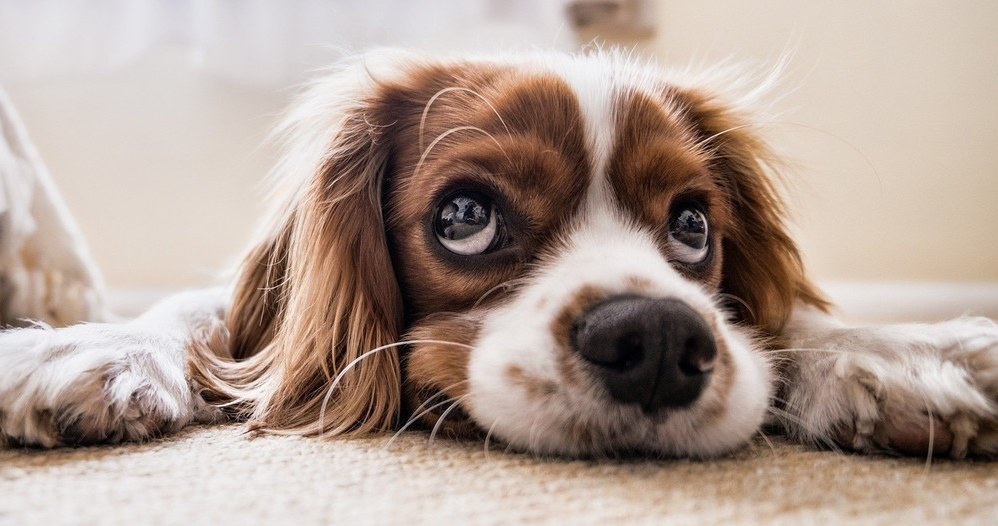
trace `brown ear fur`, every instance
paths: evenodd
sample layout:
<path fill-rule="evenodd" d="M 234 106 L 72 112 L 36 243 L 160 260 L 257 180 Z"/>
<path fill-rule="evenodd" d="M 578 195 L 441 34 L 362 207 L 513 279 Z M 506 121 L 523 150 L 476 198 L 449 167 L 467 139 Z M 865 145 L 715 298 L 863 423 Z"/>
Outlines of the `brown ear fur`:
<path fill-rule="evenodd" d="M 397 341 L 401 330 L 402 311 L 401 300 L 386 244 L 381 207 L 381 189 L 389 147 L 377 142 L 379 128 L 370 122 L 362 100 L 349 102 L 336 124 L 310 122 L 291 124 L 310 128 L 301 134 L 316 137 L 336 135 L 325 141 L 323 152 L 309 169 L 313 171 L 301 192 L 291 189 L 289 199 L 275 216 L 271 232 L 245 258 L 234 292 L 227 324 L 229 334 L 227 351 L 211 348 L 211 336 L 193 348 L 190 370 L 205 399 L 236 409 L 255 429 L 300 434 L 339 434 L 388 429 L 395 425 L 401 405 L 401 371 L 397 350 L 387 349 L 365 356 L 366 352 Z M 338 111 L 323 104 L 316 104 L 318 85 L 302 115 Z M 331 393 L 332 382 L 342 373 Z"/>
<path fill-rule="evenodd" d="M 711 151 L 714 171 L 718 173 L 732 198 L 733 223 L 723 242 L 723 270 L 722 291 L 739 299 L 732 303 L 741 318 L 771 335 L 778 335 L 788 319 L 795 303 L 799 301 L 826 310 L 830 305 L 805 274 L 802 258 L 796 245 L 786 230 L 784 206 L 772 181 L 771 156 L 765 144 L 749 124 L 749 120 L 709 94 L 695 91 L 680 92 L 676 97 L 697 129 L 705 148 Z"/>

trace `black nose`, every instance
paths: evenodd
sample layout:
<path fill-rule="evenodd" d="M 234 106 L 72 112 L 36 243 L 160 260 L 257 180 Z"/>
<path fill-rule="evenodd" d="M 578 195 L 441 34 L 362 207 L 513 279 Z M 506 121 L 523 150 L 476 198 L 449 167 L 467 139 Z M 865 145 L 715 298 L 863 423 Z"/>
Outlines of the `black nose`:
<path fill-rule="evenodd" d="M 648 412 L 664 407 L 681 407 L 689 405 L 697 399 L 708 381 L 717 353 L 715 340 L 706 321 L 684 302 L 674 299 L 654 299 L 632 296 L 617 296 L 592 306 L 576 320 L 574 338 L 575 351 L 592 365 L 613 398 L 622 403 L 639 405 Z"/>

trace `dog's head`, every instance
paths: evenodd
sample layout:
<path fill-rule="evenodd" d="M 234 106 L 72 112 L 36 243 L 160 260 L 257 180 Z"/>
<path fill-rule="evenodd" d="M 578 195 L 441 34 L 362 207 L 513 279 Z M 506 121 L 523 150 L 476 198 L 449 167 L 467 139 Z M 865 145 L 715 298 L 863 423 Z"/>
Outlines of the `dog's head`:
<path fill-rule="evenodd" d="M 411 418 L 449 431 L 488 433 L 521 449 L 572 455 L 630 451 L 699 456 L 721 453 L 745 442 L 760 426 L 772 392 L 772 373 L 756 338 L 778 333 L 794 301 L 822 303 L 803 275 L 797 250 L 782 226 L 780 204 L 766 173 L 765 149 L 745 115 L 702 86 L 612 53 L 531 56 L 439 61 L 398 53 L 363 57 L 312 85 L 288 121 L 289 153 L 277 171 L 281 197 L 269 231 L 247 259 L 231 313 L 231 352 L 244 365 L 227 380 L 243 389 L 229 398 L 253 398 L 253 418 L 267 428 L 337 433 L 396 428 Z"/>

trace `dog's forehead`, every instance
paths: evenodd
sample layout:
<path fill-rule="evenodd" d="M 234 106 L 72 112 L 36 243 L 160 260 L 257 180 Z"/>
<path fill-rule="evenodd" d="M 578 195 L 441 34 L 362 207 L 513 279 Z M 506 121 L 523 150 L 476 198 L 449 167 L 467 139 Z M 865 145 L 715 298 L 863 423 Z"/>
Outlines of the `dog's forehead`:
<path fill-rule="evenodd" d="M 556 195 L 565 204 L 583 203 L 582 195 L 616 195 L 617 200 L 641 218 L 648 215 L 639 209 L 642 194 L 650 190 L 688 186 L 690 179 L 702 176 L 707 160 L 694 145 L 695 135 L 685 121 L 682 100 L 655 68 L 622 61 L 560 56 L 510 64 L 495 62 L 434 65 L 419 75 L 418 87 L 410 87 L 408 119 L 408 155 L 401 160 L 403 171 L 418 177 L 422 164 L 459 157 L 492 173 L 504 193 Z M 431 196 L 446 180 L 430 169 L 415 186 L 419 193 Z M 565 169 L 552 168 L 544 157 Z"/>
<path fill-rule="evenodd" d="M 552 72 L 569 87 L 577 102 L 591 164 L 591 172 L 598 183 L 600 175 L 604 174 L 614 144 L 619 116 L 629 97 L 639 86 L 626 76 L 618 78 L 611 62 L 573 60 L 552 62 L 550 66 Z"/>
<path fill-rule="evenodd" d="M 590 177 L 585 196 L 591 209 L 612 206 L 624 209 L 642 223 L 661 226 L 668 219 L 669 203 L 678 195 L 689 192 L 703 198 L 717 191 L 707 167 L 711 159 L 700 146 L 695 128 L 685 116 L 688 102 L 680 90 L 671 85 L 652 68 L 625 61 L 594 61 L 576 57 L 572 60 L 552 63 L 551 69 L 570 89 L 577 100 L 590 162 Z"/>

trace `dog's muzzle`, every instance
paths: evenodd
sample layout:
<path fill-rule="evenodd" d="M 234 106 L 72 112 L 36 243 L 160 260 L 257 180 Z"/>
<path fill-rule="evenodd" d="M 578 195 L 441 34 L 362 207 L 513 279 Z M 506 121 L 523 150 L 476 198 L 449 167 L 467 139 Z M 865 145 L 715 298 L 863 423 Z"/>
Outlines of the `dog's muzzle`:
<path fill-rule="evenodd" d="M 623 404 L 637 404 L 647 413 L 666 407 L 686 407 L 699 397 L 711 375 L 717 354 L 717 347 L 711 329 L 704 319 L 684 302 L 674 299 L 653 299 L 636 296 L 616 296 L 594 305 L 579 316 L 573 328 L 574 351 L 590 365 L 593 372 L 602 382 L 613 399 Z"/>

